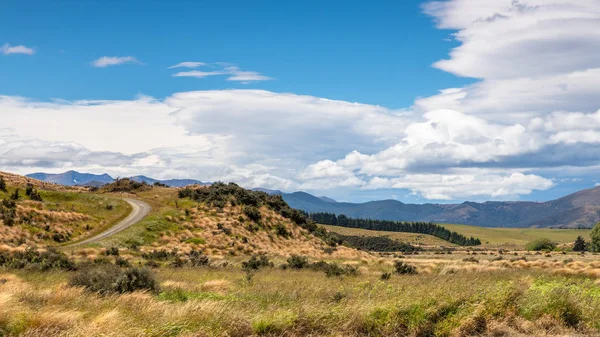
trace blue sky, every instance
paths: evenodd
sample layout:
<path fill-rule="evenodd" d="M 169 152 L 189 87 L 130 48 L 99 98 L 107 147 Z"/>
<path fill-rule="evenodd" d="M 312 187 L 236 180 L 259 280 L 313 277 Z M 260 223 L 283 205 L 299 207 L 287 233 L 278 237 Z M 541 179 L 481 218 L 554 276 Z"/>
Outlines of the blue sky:
<path fill-rule="evenodd" d="M 431 18 L 421 12 L 419 1 L 380 2 L 376 4 L 359 1 L 309 1 L 303 2 L 259 1 L 145 2 L 141 1 L 113 2 L 65 2 L 61 3 L 9 1 L 0 13 L 0 31 L 14 44 L 24 44 L 39 50 L 32 58 L 1 58 L 0 77 L 11 80 L 0 82 L 0 92 L 6 95 L 22 95 L 44 100 L 51 98 L 76 99 L 130 99 L 139 93 L 161 98 L 180 91 L 238 88 L 257 88 L 280 92 L 291 92 L 398 108 L 410 107 L 415 97 L 434 95 L 438 89 L 462 84 L 469 81 L 430 67 L 432 63 L 445 56 L 455 43 L 447 41 L 449 31 L 435 29 Z M 208 62 L 231 62 L 242 68 L 260 72 L 275 80 L 244 85 L 224 81 L 220 78 L 208 78 L 204 80 L 173 78 L 167 67 L 187 59 Z M 102 69 L 91 67 L 90 62 L 106 54 L 111 55 L 135 55 L 144 65 Z"/>
<path fill-rule="evenodd" d="M 392 198 L 407 202 L 461 202 L 465 200 L 549 200 L 596 184 L 600 152 L 600 60 L 597 47 L 600 37 L 600 5 L 586 0 L 454 0 L 436 1 L 368 1 L 257 1 L 85 2 L 5 1 L 0 12 L 0 148 L 0 169 L 24 174 L 36 171 L 59 172 L 69 169 L 122 176 L 144 174 L 160 178 L 188 178 L 235 181 L 245 186 L 307 191 L 351 202 Z"/>

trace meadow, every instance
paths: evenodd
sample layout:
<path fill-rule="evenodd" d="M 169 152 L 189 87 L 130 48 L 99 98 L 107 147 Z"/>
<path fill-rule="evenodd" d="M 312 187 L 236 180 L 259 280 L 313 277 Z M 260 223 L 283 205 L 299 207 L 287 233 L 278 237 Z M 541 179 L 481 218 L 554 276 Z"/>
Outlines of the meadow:
<path fill-rule="evenodd" d="M 589 241 L 591 229 L 561 229 L 539 228 L 489 228 L 465 225 L 449 224 L 442 225 L 450 230 L 455 231 L 467 236 L 472 236 L 480 238 L 483 246 L 488 247 L 522 249 L 529 242 L 542 238 L 547 238 L 560 244 L 572 244 L 578 236 L 584 237 L 584 239 Z"/>
<path fill-rule="evenodd" d="M 336 261 L 355 265 L 358 270 L 358 274 L 332 277 L 311 269 L 282 269 L 278 267 L 284 260 L 275 261 L 274 266 L 262 268 L 250 277 L 235 260 L 226 265 L 214 263 L 205 267 L 160 268 L 153 270 L 160 285 L 159 291 L 100 295 L 67 284 L 72 272 L 62 271 L 43 272 L 10 270 L 0 270 L 0 334 L 34 336 L 291 336 L 464 336 L 481 335 L 498 336 L 565 335 L 577 333 L 588 335 L 597 334 L 600 328 L 600 291 L 596 279 L 598 268 L 593 262 L 578 261 L 575 255 L 536 256 L 528 261 L 495 261 L 492 255 L 478 255 L 478 262 L 463 261 L 465 254 L 452 255 L 451 259 L 434 255 L 422 255 L 401 259 L 417 267 L 419 274 L 403 275 L 394 273 L 393 259 L 375 257 L 360 261 Z M 390 273 L 390 277 L 382 278 L 383 273 Z"/>

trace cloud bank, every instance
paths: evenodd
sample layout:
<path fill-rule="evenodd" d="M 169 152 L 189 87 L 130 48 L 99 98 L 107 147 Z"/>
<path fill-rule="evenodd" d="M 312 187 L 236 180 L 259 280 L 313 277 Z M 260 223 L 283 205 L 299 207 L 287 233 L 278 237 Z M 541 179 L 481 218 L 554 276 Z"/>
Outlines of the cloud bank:
<path fill-rule="evenodd" d="M 476 198 L 516 198 L 563 183 L 571 173 L 585 179 L 593 177 L 600 166 L 600 48 L 600 3 L 589 0 L 453 0 L 429 2 L 422 9 L 460 45 L 432 66 L 455 75 L 478 79 L 474 84 L 456 88 L 440 88 L 439 94 L 416 99 L 413 106 L 401 110 L 305 95 L 257 90 L 207 90 L 175 93 L 163 99 L 143 97 L 122 101 L 69 101 L 41 102 L 19 97 L 0 97 L 0 116 L 5 122 L 0 132 L 0 169 L 25 173 L 47 169 L 78 168 L 120 175 L 145 173 L 159 178 L 188 177 L 211 181 L 217 180 L 236 181 L 245 186 L 290 190 L 303 189 L 320 193 L 401 189 L 428 200 L 460 200 Z M 231 81 L 248 82 L 270 79 L 260 73 L 240 70 L 236 65 L 185 61 L 168 68 L 176 69 L 172 76 L 202 78 L 220 75 Z M 102 65 L 120 64 L 120 58 L 107 58 Z"/>

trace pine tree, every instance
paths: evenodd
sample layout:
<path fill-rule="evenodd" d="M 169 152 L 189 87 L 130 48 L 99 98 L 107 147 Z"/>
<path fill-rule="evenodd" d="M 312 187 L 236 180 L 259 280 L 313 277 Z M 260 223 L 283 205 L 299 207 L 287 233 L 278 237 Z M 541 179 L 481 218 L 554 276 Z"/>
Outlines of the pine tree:
<path fill-rule="evenodd" d="M 586 247 L 586 243 L 583 237 L 579 235 L 575 241 L 573 248 L 573 251 L 578 251 L 580 252 L 585 251 Z"/>

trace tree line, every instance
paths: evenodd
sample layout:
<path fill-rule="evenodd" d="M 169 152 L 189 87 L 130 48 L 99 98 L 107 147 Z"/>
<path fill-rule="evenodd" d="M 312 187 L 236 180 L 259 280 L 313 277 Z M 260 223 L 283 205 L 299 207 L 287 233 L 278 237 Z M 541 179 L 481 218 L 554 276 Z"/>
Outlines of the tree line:
<path fill-rule="evenodd" d="M 372 230 L 429 234 L 449 242 L 463 246 L 472 246 L 481 245 L 480 238 L 467 237 L 454 231 L 451 231 L 437 224 L 429 222 L 407 222 L 383 220 L 366 219 L 354 218 L 350 218 L 342 214 L 338 215 L 331 213 L 318 212 L 314 213 L 309 213 L 308 216 L 317 223 L 328 225 Z"/>

